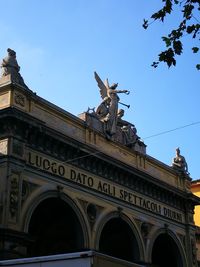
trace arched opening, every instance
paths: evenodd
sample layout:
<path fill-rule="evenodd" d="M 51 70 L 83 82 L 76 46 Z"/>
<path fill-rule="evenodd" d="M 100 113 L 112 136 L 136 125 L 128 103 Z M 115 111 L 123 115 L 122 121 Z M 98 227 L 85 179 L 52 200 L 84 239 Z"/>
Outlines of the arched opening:
<path fill-rule="evenodd" d="M 77 216 L 74 211 L 67 203 L 62 200 L 58 198 L 50 198 L 41 202 L 37 207 L 33 213 L 30 222 L 28 232 L 34 238 L 34 243 L 31 249 L 29 254 L 32 256 L 36 256 L 56 254 L 71 252 L 76 251 L 83 249 L 84 245 L 84 241 L 83 232 L 82 228 Z"/>
<path fill-rule="evenodd" d="M 139 262 L 140 258 L 139 247 L 135 236 L 129 224 L 120 218 L 113 218 L 107 222 L 104 227 L 101 233 L 99 244 L 99 251 L 108 255 L 119 258 L 129 261 Z"/>
<path fill-rule="evenodd" d="M 179 249 L 177 245 L 170 235 L 166 234 L 163 233 L 158 236 L 154 243 L 152 253 L 152 262 L 153 266 L 160 267 L 182 267 L 183 265 L 183 263 L 181 255 Z"/>

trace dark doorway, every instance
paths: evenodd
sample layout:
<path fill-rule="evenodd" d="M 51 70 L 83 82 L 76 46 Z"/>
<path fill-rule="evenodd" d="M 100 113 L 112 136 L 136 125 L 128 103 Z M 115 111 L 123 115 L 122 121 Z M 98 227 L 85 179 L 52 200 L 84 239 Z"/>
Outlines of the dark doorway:
<path fill-rule="evenodd" d="M 100 252 L 119 258 L 129 261 L 134 261 L 136 262 L 140 260 L 140 257 L 138 244 L 134 234 L 132 230 L 129 225 L 125 221 L 120 218 L 114 218 L 107 222 L 102 231 L 99 244 L 99 248 Z"/>
<path fill-rule="evenodd" d="M 66 203 L 62 200 L 58 198 L 51 198 L 45 200 L 38 205 L 33 214 L 29 226 L 29 232 L 35 241 L 29 253 L 32 256 L 36 256 L 56 254 L 71 252 L 76 251 L 83 249 L 84 243 L 83 232 L 79 221 L 73 209 Z"/>
<path fill-rule="evenodd" d="M 183 264 L 180 252 L 178 247 L 173 239 L 167 234 L 162 234 L 158 236 L 158 237 L 155 241 L 152 252 L 152 262 L 153 266 L 164 267 L 181 267 L 184 265 Z"/>

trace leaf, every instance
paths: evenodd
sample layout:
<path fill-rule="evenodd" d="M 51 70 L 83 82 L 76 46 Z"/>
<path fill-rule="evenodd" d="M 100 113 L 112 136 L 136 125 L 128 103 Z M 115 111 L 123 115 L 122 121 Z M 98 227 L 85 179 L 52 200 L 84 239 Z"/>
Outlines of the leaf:
<path fill-rule="evenodd" d="M 199 34 L 200 26 L 200 24 L 196 24 L 195 26 L 195 30 L 193 36 L 191 37 L 196 38 L 196 35 Z"/>
<path fill-rule="evenodd" d="M 144 21 L 143 25 L 142 25 L 144 29 L 147 29 L 148 27 L 148 20 L 144 20 L 146 19 L 142 20 Z"/>
<path fill-rule="evenodd" d="M 183 50 L 181 41 L 177 40 L 179 41 L 174 41 L 173 43 L 173 47 L 175 54 L 180 55 L 182 53 L 182 49 Z"/>
<path fill-rule="evenodd" d="M 186 29 L 186 19 L 185 19 L 182 21 L 181 22 L 179 26 L 179 28 L 182 32 L 183 31 Z"/>
<path fill-rule="evenodd" d="M 191 34 L 195 29 L 195 25 L 194 24 L 192 25 L 187 26 L 187 29 L 186 30 L 188 34 Z"/>
<path fill-rule="evenodd" d="M 159 59 L 160 63 L 162 61 L 167 63 L 168 67 L 172 67 L 170 66 L 173 65 L 175 66 L 176 64 L 176 60 L 174 58 L 174 52 L 172 48 L 167 49 L 169 50 L 164 51 L 159 54 Z"/>
<path fill-rule="evenodd" d="M 157 68 L 159 63 L 160 62 L 153 62 L 151 66 L 155 68 Z"/>
<path fill-rule="evenodd" d="M 172 10 L 172 4 L 171 0 L 166 0 L 166 4 L 164 8 L 164 9 L 166 12 L 166 13 L 170 14 Z"/>
<path fill-rule="evenodd" d="M 194 47 L 192 48 L 193 52 L 193 53 L 197 53 L 199 50 L 199 48 L 198 47 Z"/>
<path fill-rule="evenodd" d="M 197 64 L 196 66 L 197 70 L 200 70 L 200 64 Z"/>
<path fill-rule="evenodd" d="M 194 6 L 190 4 L 186 4 L 185 6 L 184 4 L 184 9 L 182 10 L 183 14 L 183 18 L 184 17 L 189 20 L 190 19 L 192 15 L 192 11 L 194 8 Z"/>
<path fill-rule="evenodd" d="M 183 34 L 181 29 L 179 28 L 175 30 L 172 30 L 172 31 L 169 35 L 170 38 L 174 40 L 176 39 L 180 39 L 178 38 L 182 37 Z"/>
<path fill-rule="evenodd" d="M 176 61 L 173 57 L 172 62 L 175 67 L 176 65 Z"/>
<path fill-rule="evenodd" d="M 162 39 L 165 43 L 167 48 L 168 47 L 171 45 L 171 41 L 170 38 L 168 38 L 164 36 L 163 38 L 162 36 Z"/>
<path fill-rule="evenodd" d="M 164 8 L 160 10 L 152 15 L 151 18 L 155 19 L 155 20 L 159 19 L 163 22 L 166 15 L 166 13 L 164 9 Z"/>
<path fill-rule="evenodd" d="M 181 55 L 183 51 L 183 47 L 184 39 L 185 35 L 190 35 L 191 38 L 200 40 L 199 35 L 200 37 L 200 24 L 199 20 L 194 16 L 198 16 L 200 9 L 200 0 L 160 0 L 163 4 L 161 9 L 151 15 L 152 20 L 159 20 L 163 22 L 165 18 L 168 14 L 171 14 L 175 6 L 176 5 L 180 5 L 175 8 L 179 8 L 182 13 L 182 18 L 179 19 L 178 27 L 173 27 L 171 32 L 164 36 L 161 37 L 167 49 L 161 52 L 158 56 L 158 62 L 153 62 L 152 65 L 155 69 L 161 61 L 165 63 L 170 67 L 176 65 L 176 58 L 175 60 L 176 55 Z M 148 21 L 144 20 L 143 27 L 146 29 L 153 22 L 149 23 Z M 200 51 L 200 47 L 191 47 L 194 54 Z M 200 64 L 197 64 L 196 67 L 200 71 Z M 192 21 L 195 21 L 196 23 L 193 24 L 192 25 Z"/>

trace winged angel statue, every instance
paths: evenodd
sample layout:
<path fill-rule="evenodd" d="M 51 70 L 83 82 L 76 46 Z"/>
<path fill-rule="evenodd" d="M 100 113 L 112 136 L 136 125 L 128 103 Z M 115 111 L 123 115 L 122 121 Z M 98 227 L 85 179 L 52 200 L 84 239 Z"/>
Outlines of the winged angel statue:
<path fill-rule="evenodd" d="M 107 78 L 105 82 L 104 83 L 96 72 L 94 72 L 95 78 L 97 82 L 100 92 L 101 97 L 103 100 L 96 110 L 96 114 L 101 121 L 105 123 L 105 132 L 111 136 L 115 134 L 117 129 L 117 123 L 118 105 L 120 98 L 118 97 L 118 93 L 123 93 L 128 94 L 131 92 L 127 90 L 116 90 L 118 83 L 114 83 L 110 86 Z"/>

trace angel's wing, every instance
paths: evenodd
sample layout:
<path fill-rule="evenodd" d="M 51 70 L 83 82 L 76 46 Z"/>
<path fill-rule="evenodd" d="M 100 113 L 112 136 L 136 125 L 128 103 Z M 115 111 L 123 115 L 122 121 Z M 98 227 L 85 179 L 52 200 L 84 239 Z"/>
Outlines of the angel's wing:
<path fill-rule="evenodd" d="M 109 87 L 109 82 L 107 78 L 104 83 L 108 91 Z"/>
<path fill-rule="evenodd" d="M 100 94 L 102 99 L 103 99 L 108 96 L 107 92 L 109 88 L 108 86 L 107 88 L 108 83 L 107 81 L 107 84 L 104 84 L 103 82 L 96 72 L 94 72 L 94 75 L 97 82 L 98 86 L 100 90 Z"/>

